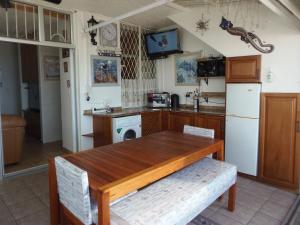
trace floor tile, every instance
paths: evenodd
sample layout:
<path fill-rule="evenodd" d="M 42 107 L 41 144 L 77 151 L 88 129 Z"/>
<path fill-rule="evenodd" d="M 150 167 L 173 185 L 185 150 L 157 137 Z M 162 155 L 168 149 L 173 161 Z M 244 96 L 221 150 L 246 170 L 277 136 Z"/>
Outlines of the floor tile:
<path fill-rule="evenodd" d="M 280 225 L 281 222 L 278 220 L 272 217 L 260 212 L 256 213 L 255 215 L 250 222 L 249 225 L 251 224 L 252 225 Z"/>
<path fill-rule="evenodd" d="M 248 207 L 246 207 L 237 203 L 236 206 L 236 210 L 235 208 L 234 212 L 230 212 L 225 206 L 222 206 L 217 212 L 222 214 L 235 220 L 241 223 L 246 225 L 252 218 L 255 215 L 256 211 Z"/>
<path fill-rule="evenodd" d="M 44 209 L 45 211 L 47 208 L 38 198 L 34 198 L 25 202 L 19 203 L 9 206 L 8 207 L 15 220 L 18 220 L 26 216 L 28 216 L 34 214 L 39 211 Z"/>
<path fill-rule="evenodd" d="M 205 210 L 201 212 L 201 215 L 207 218 L 209 218 L 212 214 L 216 212 L 217 211 L 210 208 L 206 208 Z"/>
<path fill-rule="evenodd" d="M 49 187 L 48 182 L 43 182 L 45 183 L 38 183 L 34 185 L 28 187 L 33 191 L 34 194 L 38 196 L 47 194 L 48 196 L 49 192 Z"/>
<path fill-rule="evenodd" d="M 287 207 L 280 205 L 273 201 L 269 200 L 263 206 L 260 211 L 265 214 L 270 216 L 276 219 L 281 221 L 285 216 L 287 213 L 289 209 L 289 207 Z"/>
<path fill-rule="evenodd" d="M 276 189 L 277 191 L 277 188 L 272 187 L 268 185 L 264 184 L 254 181 L 252 181 L 247 185 L 243 187 L 240 188 L 243 189 L 248 192 L 254 194 L 259 197 L 264 198 L 266 200 L 270 199 L 271 196 Z"/>
<path fill-rule="evenodd" d="M 242 225 L 244 224 L 237 222 L 239 221 L 236 221 L 231 218 L 224 215 L 220 213 L 216 212 L 217 213 L 212 214 L 209 218 L 213 221 L 220 224 L 221 225 Z"/>
<path fill-rule="evenodd" d="M 39 196 L 38 196 L 41 201 L 48 207 L 50 207 L 49 198 L 49 194 L 44 194 Z"/>
<path fill-rule="evenodd" d="M 17 224 L 20 225 L 50 225 L 50 219 L 49 210 L 43 210 L 34 214 L 27 216 L 24 217 L 18 220 L 17 219 Z"/>
<path fill-rule="evenodd" d="M 252 180 L 242 177 L 238 176 L 237 179 L 237 186 L 240 187 L 245 187 L 252 182 Z"/>
<path fill-rule="evenodd" d="M 270 199 L 271 200 L 274 202 L 283 206 L 290 207 L 292 205 L 296 198 L 297 197 L 296 194 L 289 192 L 281 190 L 276 190 L 272 195 Z"/>
<path fill-rule="evenodd" d="M 241 205 L 245 206 L 254 210 L 257 210 L 262 207 L 266 200 L 263 198 L 259 196 L 257 196 L 253 193 L 248 192 L 242 189 L 238 189 L 237 192 L 237 203 L 241 204 Z"/>
<path fill-rule="evenodd" d="M 1 197 L 5 204 L 9 206 L 17 203 L 26 201 L 35 197 L 35 194 L 30 189 L 26 188 L 21 188 L 20 190 L 12 192 L 8 192 L 2 195 Z"/>
<path fill-rule="evenodd" d="M 22 189 L 25 185 L 22 180 L 16 178 L 16 179 L 7 180 L 2 182 L 0 182 L 0 195 L 2 195 L 6 193 L 20 191 L 18 190 Z"/>

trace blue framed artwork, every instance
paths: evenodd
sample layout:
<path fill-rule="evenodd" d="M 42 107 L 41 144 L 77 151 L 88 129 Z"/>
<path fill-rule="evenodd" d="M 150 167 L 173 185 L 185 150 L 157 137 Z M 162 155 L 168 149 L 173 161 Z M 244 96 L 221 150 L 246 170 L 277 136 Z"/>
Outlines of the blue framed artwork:
<path fill-rule="evenodd" d="M 176 86 L 194 86 L 199 85 L 199 80 L 197 76 L 197 72 L 198 62 L 201 57 L 201 53 L 193 53 L 189 54 L 184 54 L 176 55 L 175 58 L 175 78 Z"/>
<path fill-rule="evenodd" d="M 91 64 L 92 84 L 94 86 L 116 86 L 120 85 L 121 69 L 121 61 L 120 57 L 97 56 L 91 56 Z"/>

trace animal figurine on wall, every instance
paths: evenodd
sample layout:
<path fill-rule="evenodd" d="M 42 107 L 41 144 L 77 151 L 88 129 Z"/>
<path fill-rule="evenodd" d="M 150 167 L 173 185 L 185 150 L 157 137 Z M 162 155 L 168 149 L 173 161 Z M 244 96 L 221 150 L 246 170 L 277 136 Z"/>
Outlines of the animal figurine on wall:
<path fill-rule="evenodd" d="M 226 30 L 229 34 L 237 36 L 240 36 L 242 41 L 243 41 L 247 44 L 251 44 L 255 49 L 262 53 L 269 53 L 273 52 L 274 48 L 274 45 L 270 44 L 264 44 L 259 37 L 255 34 L 251 32 L 246 31 L 244 28 L 240 27 L 234 27 L 231 21 L 227 20 L 226 18 L 222 17 L 222 20 L 220 26 L 223 30 Z"/>

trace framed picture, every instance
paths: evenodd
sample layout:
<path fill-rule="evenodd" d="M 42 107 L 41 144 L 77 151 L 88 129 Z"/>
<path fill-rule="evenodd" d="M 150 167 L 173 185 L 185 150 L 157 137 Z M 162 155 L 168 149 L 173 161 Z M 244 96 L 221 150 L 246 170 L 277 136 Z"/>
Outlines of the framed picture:
<path fill-rule="evenodd" d="M 59 79 L 60 75 L 60 65 L 59 56 L 52 56 L 48 55 L 50 56 L 44 56 L 44 69 L 45 77 L 46 79 L 55 80 Z"/>
<path fill-rule="evenodd" d="M 69 51 L 71 50 L 67 49 L 62 49 L 62 58 L 68 58 L 70 54 Z"/>
<path fill-rule="evenodd" d="M 201 58 L 201 53 L 191 53 L 187 54 L 183 54 L 177 55 L 175 57 L 175 78 L 176 86 L 194 86 L 199 85 L 199 81 L 197 76 L 198 62 L 199 58 Z"/>
<path fill-rule="evenodd" d="M 120 57 L 99 56 L 91 56 L 91 64 L 92 84 L 94 86 L 116 86 L 120 85 L 121 69 L 121 61 Z"/>

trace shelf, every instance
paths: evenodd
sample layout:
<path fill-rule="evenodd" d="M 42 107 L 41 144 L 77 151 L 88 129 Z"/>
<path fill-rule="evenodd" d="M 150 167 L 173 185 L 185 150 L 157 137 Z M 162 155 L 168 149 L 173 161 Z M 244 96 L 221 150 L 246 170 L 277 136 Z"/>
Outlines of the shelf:
<path fill-rule="evenodd" d="M 226 96 L 226 92 L 202 92 L 201 95 L 201 97 L 206 98 L 225 98 Z"/>
<path fill-rule="evenodd" d="M 85 134 L 81 136 L 93 138 L 94 137 L 94 133 L 88 133 L 90 134 Z"/>

